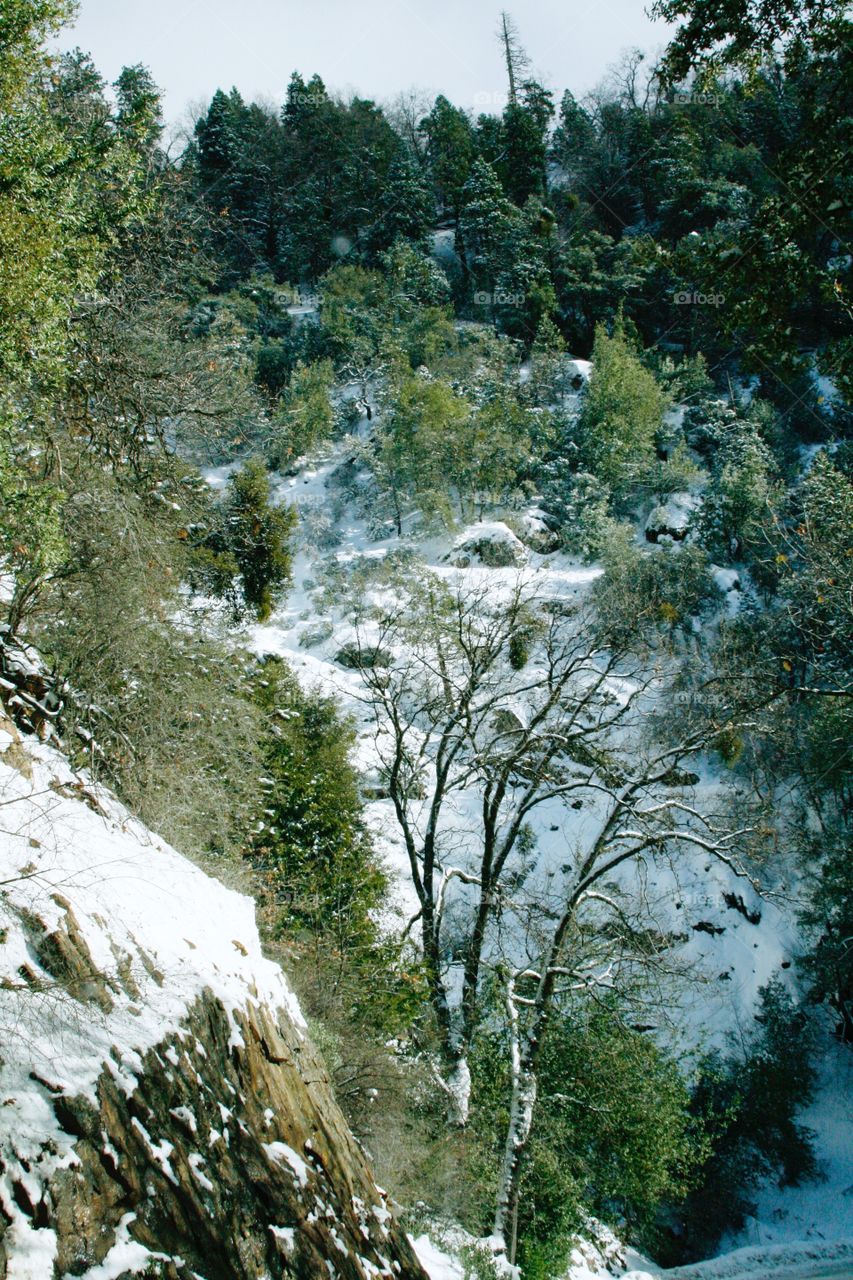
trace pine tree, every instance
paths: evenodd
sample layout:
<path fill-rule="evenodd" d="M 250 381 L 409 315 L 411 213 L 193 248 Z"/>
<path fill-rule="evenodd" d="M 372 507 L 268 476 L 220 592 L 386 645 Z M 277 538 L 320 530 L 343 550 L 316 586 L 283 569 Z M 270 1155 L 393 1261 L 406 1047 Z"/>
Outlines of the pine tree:
<path fill-rule="evenodd" d="M 272 613 L 274 592 L 288 583 L 291 575 L 291 556 L 289 540 L 298 520 L 294 508 L 272 506 L 269 480 L 264 464 L 255 458 L 230 478 L 225 517 L 225 539 L 239 566 L 244 598 L 262 622 Z"/>
<path fill-rule="evenodd" d="M 438 96 L 430 113 L 420 126 L 427 138 L 427 154 L 439 204 L 445 214 L 457 222 L 463 201 L 463 189 L 469 177 L 475 154 L 473 130 L 466 114 L 454 106 L 442 95 Z"/>
<path fill-rule="evenodd" d="M 372 242 L 386 247 L 399 236 L 417 243 L 422 243 L 435 221 L 435 204 L 433 196 L 420 167 L 406 150 L 401 148 L 389 167 L 386 183 L 381 198 Z"/>
<path fill-rule="evenodd" d="M 583 467 L 612 487 L 616 496 L 628 494 L 643 465 L 653 456 L 654 435 L 660 426 L 666 403 L 664 394 L 653 376 L 642 364 L 633 350 L 620 319 L 610 337 L 603 326 L 597 326 L 592 356 L 593 369 L 582 411 L 580 426 L 581 460 Z"/>

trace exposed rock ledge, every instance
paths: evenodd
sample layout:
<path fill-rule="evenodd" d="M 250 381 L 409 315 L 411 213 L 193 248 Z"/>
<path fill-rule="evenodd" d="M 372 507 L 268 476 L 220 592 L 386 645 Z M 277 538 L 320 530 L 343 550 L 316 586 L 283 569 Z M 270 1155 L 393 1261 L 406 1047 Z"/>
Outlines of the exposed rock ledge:
<path fill-rule="evenodd" d="M 303 1019 L 279 969 L 262 957 L 251 902 L 207 877 L 131 818 L 110 795 L 74 773 L 54 750 L 20 739 L 8 722 L 0 720 L 0 1275 L 8 1280 L 55 1280 L 68 1276 L 113 1280 L 139 1275 L 202 1280 L 260 1280 L 267 1277 L 422 1278 L 424 1274 L 331 1095 L 326 1071 L 307 1038 Z"/>

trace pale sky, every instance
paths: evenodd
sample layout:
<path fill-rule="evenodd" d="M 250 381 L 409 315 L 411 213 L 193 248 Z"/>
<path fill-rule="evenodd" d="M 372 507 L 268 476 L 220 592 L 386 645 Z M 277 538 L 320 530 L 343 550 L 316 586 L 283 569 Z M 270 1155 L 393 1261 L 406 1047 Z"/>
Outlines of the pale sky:
<path fill-rule="evenodd" d="M 318 71 L 328 88 L 384 101 L 411 87 L 446 94 L 455 104 L 478 111 L 502 109 L 506 85 L 495 32 L 502 0 L 81 0 L 77 24 L 63 31 L 57 45 L 64 50 L 78 45 L 91 54 L 103 76 L 113 81 L 124 64 L 144 63 L 165 93 L 165 115 L 170 122 L 180 120 L 189 104 L 208 99 L 217 88 L 237 87 L 246 99 L 265 98 L 281 103 L 294 68 L 307 77 Z M 644 0 L 503 0 L 514 18 L 536 74 L 560 96 L 567 86 L 578 96 L 595 86 L 624 49 L 638 46 L 654 55 L 666 44 L 667 25 L 647 19 Z"/>

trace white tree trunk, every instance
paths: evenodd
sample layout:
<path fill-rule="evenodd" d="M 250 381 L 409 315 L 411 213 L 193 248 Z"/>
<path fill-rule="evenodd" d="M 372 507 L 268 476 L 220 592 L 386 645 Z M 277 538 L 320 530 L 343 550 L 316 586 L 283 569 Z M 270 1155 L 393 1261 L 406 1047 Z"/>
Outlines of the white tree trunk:
<path fill-rule="evenodd" d="M 470 1110 L 471 1090 L 471 1076 L 467 1058 L 463 1055 L 458 1060 L 453 1070 L 449 1075 L 445 1083 L 445 1088 L 448 1100 L 448 1122 L 455 1127 L 464 1127 L 468 1122 Z"/>
<path fill-rule="evenodd" d="M 519 1185 L 520 1163 L 530 1135 L 537 1093 L 537 1073 L 522 1066 L 514 1045 L 513 1060 L 511 1107 L 496 1203 L 493 1236 L 501 1243 L 510 1262 L 514 1264 L 515 1244 L 515 1218 Z M 507 1230 L 511 1235 L 507 1248 Z"/>

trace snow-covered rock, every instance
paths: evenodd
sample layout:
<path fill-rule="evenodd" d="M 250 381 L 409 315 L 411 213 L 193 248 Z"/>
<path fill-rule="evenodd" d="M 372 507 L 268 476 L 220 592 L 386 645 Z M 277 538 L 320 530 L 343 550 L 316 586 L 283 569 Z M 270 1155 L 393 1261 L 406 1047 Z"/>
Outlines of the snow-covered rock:
<path fill-rule="evenodd" d="M 569 375 L 578 379 L 582 385 L 589 381 L 592 371 L 592 365 L 590 361 L 582 359 L 572 358 L 567 363 Z"/>
<path fill-rule="evenodd" d="M 346 1277 L 350 1280 L 424 1276 L 409 1243 L 395 1222 L 332 1096 L 325 1068 L 309 1041 L 300 1009 L 279 968 L 263 957 L 251 901 L 207 876 L 130 816 L 111 794 L 72 770 L 62 756 L 0 720 L 0 1275 L 12 1280 L 56 1280 L 67 1275 L 116 1280 L 142 1273 L 174 1277 Z"/>
<path fill-rule="evenodd" d="M 527 553 L 523 543 L 505 523 L 499 521 L 491 522 L 484 521 L 468 526 L 455 540 L 449 559 L 457 566 L 466 567 L 475 561 L 492 568 L 524 565 L 527 561 Z"/>
<path fill-rule="evenodd" d="M 700 501 L 696 495 L 688 492 L 674 494 L 664 503 L 654 508 L 646 521 L 645 530 L 646 541 L 658 542 L 666 538 L 676 541 L 682 541 L 687 535 L 690 525 Z"/>

